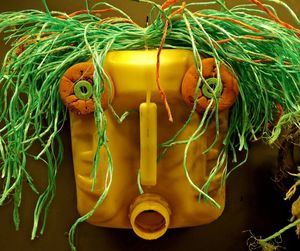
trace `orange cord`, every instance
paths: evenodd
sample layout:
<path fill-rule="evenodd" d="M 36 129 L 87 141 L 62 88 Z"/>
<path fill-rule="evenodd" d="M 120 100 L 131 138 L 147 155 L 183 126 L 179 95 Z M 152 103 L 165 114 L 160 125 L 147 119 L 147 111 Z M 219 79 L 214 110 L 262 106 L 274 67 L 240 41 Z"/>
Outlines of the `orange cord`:
<path fill-rule="evenodd" d="M 278 114 L 278 115 L 275 121 L 274 125 L 273 127 L 270 122 L 268 125 L 268 129 L 271 130 L 278 124 L 280 120 L 284 113 L 282 106 L 278 103 L 275 103 L 275 106 L 277 110 Z"/>
<path fill-rule="evenodd" d="M 173 118 L 172 113 L 170 107 L 168 103 L 166 94 L 161 86 L 160 81 L 160 70 L 159 72 L 160 66 L 160 55 L 164 45 L 167 34 L 169 24 L 169 20 L 166 20 L 164 27 L 162 39 L 159 47 L 157 55 L 156 72 L 156 81 L 157 87 L 162 98 L 164 104 L 167 111 L 168 116 L 168 120 L 171 122 L 173 122 Z M 177 14 L 181 14 L 183 11 L 185 7 L 185 3 L 184 1 L 182 5 L 179 9 L 175 10 L 173 13 L 172 12 L 168 18 L 172 18 L 173 17 Z M 165 5 L 167 2 L 171 5 L 171 1 L 167 1 L 166 1 Z M 176 2 L 177 1 L 172 1 L 172 3 Z"/>
<path fill-rule="evenodd" d="M 158 50 L 157 56 L 156 71 L 156 81 L 157 87 L 161 96 L 165 106 L 168 114 L 168 118 L 170 122 L 173 122 L 172 112 L 168 103 L 166 94 L 162 88 L 160 82 L 160 70 L 159 72 L 160 66 L 160 56 L 166 37 L 169 23 L 168 19 L 165 24 L 162 38 L 159 49 Z"/>
<path fill-rule="evenodd" d="M 89 11 L 87 10 L 82 10 L 76 11 L 72 13 L 67 16 L 56 16 L 56 18 L 65 19 L 67 19 L 73 17 L 77 15 L 84 14 L 90 14 L 95 15 L 106 12 L 111 11 L 114 9 L 112 8 L 106 8 L 108 9 L 96 10 Z"/>
<path fill-rule="evenodd" d="M 255 4 L 259 7 L 265 12 L 266 12 L 271 19 L 283 26 L 297 33 L 298 33 L 298 37 L 300 37 L 300 30 L 285 22 L 280 19 L 276 16 L 275 16 L 273 12 L 261 3 L 260 1 L 256 0 L 250 0 L 251 2 Z"/>
<path fill-rule="evenodd" d="M 237 24 L 246 28 L 252 31 L 256 32 L 260 32 L 260 30 L 252 26 L 246 24 L 242 22 L 231 18 L 225 17 L 221 17 L 208 15 L 197 13 L 193 14 L 196 16 L 207 18 L 210 18 L 218 20 L 227 21 Z"/>
<path fill-rule="evenodd" d="M 257 60 L 253 60 L 253 62 L 258 63 L 271 62 L 275 61 L 271 59 L 259 59 Z M 282 62 L 286 65 L 292 65 L 292 63 L 287 61 Z"/>
<path fill-rule="evenodd" d="M 67 16 L 58 16 L 55 18 L 65 19 L 73 17 L 77 15 L 84 14 L 89 14 L 96 15 L 102 13 L 109 12 L 107 11 L 112 11 L 115 9 L 111 8 L 106 8 L 108 9 L 96 10 L 89 11 L 87 10 L 80 10 L 72 13 Z M 126 18 L 119 17 L 116 21 L 116 17 L 108 17 L 103 19 L 98 23 L 100 24 L 105 22 L 109 20 L 113 20 L 110 23 L 112 24 L 121 22 L 124 23 L 128 23 L 133 24 L 137 26 L 140 26 L 134 22 L 133 21 Z"/>
<path fill-rule="evenodd" d="M 284 114 L 283 107 L 278 103 L 275 104 L 275 105 L 277 109 L 278 113 L 278 116 L 275 122 L 276 126 L 280 120 L 280 119 L 283 115 Z"/>
<path fill-rule="evenodd" d="M 126 18 L 120 17 L 108 17 L 106 18 L 105 18 L 100 21 L 99 20 L 99 24 L 101 24 L 110 20 L 112 20 L 108 23 L 112 24 L 119 23 L 126 23 L 133 24 L 137 26 L 139 26 L 138 24 L 133 21 Z"/>
<path fill-rule="evenodd" d="M 162 6 L 162 10 L 166 10 L 165 9 L 179 1 L 180 0 L 169 0 L 165 1 L 165 2 Z"/>
<path fill-rule="evenodd" d="M 223 44 L 229 42 L 233 40 L 243 39 L 258 40 L 265 40 L 268 38 L 261 36 L 245 35 L 243 36 L 242 36 L 226 39 L 220 40 L 216 42 L 219 44 Z"/>

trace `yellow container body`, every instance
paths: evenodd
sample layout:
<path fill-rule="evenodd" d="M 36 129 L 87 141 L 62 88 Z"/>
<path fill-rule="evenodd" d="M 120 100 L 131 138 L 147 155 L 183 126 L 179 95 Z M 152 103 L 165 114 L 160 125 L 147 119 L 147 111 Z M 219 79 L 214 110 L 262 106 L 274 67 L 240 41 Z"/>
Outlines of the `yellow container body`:
<path fill-rule="evenodd" d="M 111 186 L 106 198 L 96 211 L 87 221 L 92 224 L 99 226 L 119 228 L 131 228 L 134 220 L 129 216 L 136 217 L 145 204 L 145 216 L 152 222 L 173 228 L 200 225 L 211 222 L 220 216 L 223 210 L 225 201 L 225 186 L 220 187 L 220 175 L 216 176 L 210 186 L 209 195 L 219 203 L 221 208 L 216 208 L 209 203 L 202 200 L 198 201 L 198 194 L 188 181 L 183 166 L 185 144 L 177 144 L 170 148 L 165 156 L 155 165 L 152 154 L 146 154 L 150 151 L 159 155 L 162 149 L 152 145 L 157 143 L 159 145 L 174 136 L 177 131 L 182 127 L 191 112 L 191 108 L 186 105 L 182 98 L 180 90 L 184 75 L 189 67 L 195 63 L 192 52 L 184 50 L 163 50 L 160 59 L 160 79 L 162 87 L 167 95 L 174 122 L 169 122 L 166 110 L 156 86 L 156 66 L 157 50 L 147 51 L 125 51 L 108 53 L 105 63 L 105 70 L 109 75 L 114 83 L 115 91 L 113 106 L 116 112 L 120 115 L 129 110 L 135 110 L 120 125 L 108 108 L 105 112 L 107 123 L 107 138 L 113 161 L 113 173 Z M 93 115 L 81 116 L 70 113 L 73 158 L 75 173 L 79 214 L 84 215 L 92 209 L 103 191 L 106 180 L 107 158 L 105 149 L 100 149 L 100 160 L 95 188 L 92 192 L 92 181 L 90 175 L 97 142 L 97 133 Z M 215 123 L 211 122 L 205 134 L 198 140 L 191 144 L 188 152 L 187 165 L 190 176 L 194 183 L 201 187 L 207 179 L 211 170 L 215 163 L 222 145 L 223 137 L 227 130 L 228 112 L 222 112 L 220 116 L 220 138 L 214 149 L 207 154 L 202 154 L 215 138 Z M 187 140 L 197 128 L 201 119 L 201 115 L 195 113 L 191 121 L 184 131 L 180 134 L 177 140 Z M 140 148 L 145 140 L 148 128 L 151 135 L 156 135 L 156 139 L 149 143 L 149 151 Z M 141 182 L 145 194 L 151 194 L 140 198 L 137 179 L 140 168 Z M 151 106 L 147 107 L 146 102 L 147 91 L 151 93 Z M 141 118 L 139 111 L 145 113 L 148 118 Z M 156 210 L 164 223 L 153 214 Z M 155 236 L 144 237 L 153 240 L 162 234 Z M 147 167 L 147 157 L 152 164 Z M 143 153 L 145 157 L 141 161 Z M 137 204 L 136 210 L 133 204 Z M 150 225 L 148 231 L 152 231 Z M 156 117 L 157 123 L 153 122 Z M 144 107 L 139 108 L 142 103 Z M 162 204 L 158 206 L 160 200 Z"/>

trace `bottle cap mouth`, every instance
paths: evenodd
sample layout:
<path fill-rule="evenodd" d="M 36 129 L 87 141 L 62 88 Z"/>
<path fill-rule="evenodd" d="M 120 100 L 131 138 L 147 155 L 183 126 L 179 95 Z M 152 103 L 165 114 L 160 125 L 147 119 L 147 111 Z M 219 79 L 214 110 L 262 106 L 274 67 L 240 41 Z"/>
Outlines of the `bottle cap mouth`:
<path fill-rule="evenodd" d="M 144 194 L 136 198 L 136 199 L 130 208 L 130 221 L 134 232 L 140 237 L 147 240 L 151 240 L 156 239 L 164 235 L 168 228 L 170 221 L 170 210 L 166 201 L 159 196 L 154 194 Z"/>

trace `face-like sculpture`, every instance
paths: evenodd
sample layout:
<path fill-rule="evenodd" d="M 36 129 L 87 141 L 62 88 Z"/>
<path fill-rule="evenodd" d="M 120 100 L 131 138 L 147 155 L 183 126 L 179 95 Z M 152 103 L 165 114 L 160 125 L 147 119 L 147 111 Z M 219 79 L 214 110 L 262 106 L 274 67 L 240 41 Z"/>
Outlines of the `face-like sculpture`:
<path fill-rule="evenodd" d="M 0 125 L 0 171 L 4 186 L 0 193 L 0 207 L 12 195 L 14 202 L 13 219 L 17 229 L 20 223 L 18 211 L 21 205 L 23 184 L 26 180 L 32 191 L 39 194 L 34 213 L 32 240 L 44 230 L 48 211 L 56 190 L 55 181 L 57 170 L 62 161 L 62 144 L 59 133 L 66 120 L 67 110 L 60 100 L 67 106 L 70 112 L 72 143 L 79 211 L 82 216 L 72 226 L 68 236 L 71 247 L 75 251 L 74 241 L 76 225 L 85 220 L 99 226 L 131 228 L 142 238 L 155 239 L 163 235 L 167 228 L 205 224 L 217 218 L 224 208 L 227 152 L 232 151 L 234 161 L 238 161 L 235 152 L 245 150 L 247 159 L 250 141 L 263 138 L 269 143 L 274 143 L 284 131 L 300 127 L 299 116 L 300 91 L 299 80 L 299 29 L 285 22 L 270 7 L 257 0 L 250 0 L 254 4 L 229 7 L 228 1 L 213 0 L 208 4 L 201 2 L 174 4 L 177 0 L 168 0 L 161 5 L 149 0 L 137 0 L 152 5 L 147 27 L 139 26 L 123 11 L 105 2 L 98 3 L 83 10 L 68 14 L 50 11 L 44 0 L 46 12 L 32 10 L 0 14 L 0 31 L 7 32 L 6 40 L 12 46 L 5 58 L 0 76 Z M 48 169 L 48 184 L 43 192 L 38 190 L 28 168 L 28 158 L 44 161 Z M 32 154 L 29 150 L 36 143 L 42 147 L 40 153 Z M 283 4 L 293 18 L 297 19 L 291 8 Z M 296 208 L 292 213 L 298 217 Z M 193 5 L 197 10 L 189 10 Z"/>
<path fill-rule="evenodd" d="M 132 228 L 141 238 L 154 239 L 164 234 L 168 227 L 172 228 L 205 224 L 217 219 L 223 211 L 225 200 L 225 186 L 221 183 L 223 164 L 218 171 L 214 168 L 220 155 L 223 141 L 228 125 L 228 110 L 235 101 L 238 92 L 236 80 L 225 66 L 221 65 L 220 70 L 222 86 L 217 95 L 221 95 L 218 111 L 219 121 L 219 128 L 216 128 L 215 119 L 211 119 L 207 125 L 201 125 L 202 117 L 214 114 L 212 96 L 217 93 L 216 70 L 214 59 L 201 59 L 203 78 L 197 89 L 198 77 L 192 52 L 183 50 L 162 50 L 159 73 L 160 82 L 167 96 L 173 118 L 172 124 L 168 119 L 165 107 L 156 86 L 156 70 L 157 50 L 152 50 L 124 51 L 108 53 L 104 66 L 105 71 L 110 80 L 110 89 L 106 83 L 101 101 L 107 125 L 106 134 L 111 155 L 111 160 L 105 147 L 100 148 L 99 161 L 95 185 L 92 169 L 98 142 L 98 135 L 93 112 L 94 108 L 89 85 L 93 84 L 94 69 L 93 64 L 88 62 L 72 66 L 64 75 L 61 82 L 61 97 L 70 110 L 72 145 L 79 211 L 82 216 L 92 210 L 109 185 L 111 187 L 102 203 L 87 221 L 98 226 L 122 228 Z M 120 124 L 114 114 L 123 115 L 126 111 L 130 111 L 129 115 Z M 194 95 L 198 95 L 195 112 L 191 113 L 194 102 Z M 198 190 L 209 182 L 208 190 L 202 193 Z M 215 204 L 205 198 L 199 201 L 199 197 L 207 194 Z M 208 181 L 213 169 L 216 173 L 213 179 Z M 180 131 L 175 141 L 167 142 Z M 217 142 L 215 142 L 216 131 L 220 135 Z M 108 168 L 112 159 L 113 172 Z M 108 108 L 109 99 L 114 109 Z M 205 114 L 207 106 L 212 107 Z M 212 144 L 214 145 L 209 151 L 205 152 Z"/>

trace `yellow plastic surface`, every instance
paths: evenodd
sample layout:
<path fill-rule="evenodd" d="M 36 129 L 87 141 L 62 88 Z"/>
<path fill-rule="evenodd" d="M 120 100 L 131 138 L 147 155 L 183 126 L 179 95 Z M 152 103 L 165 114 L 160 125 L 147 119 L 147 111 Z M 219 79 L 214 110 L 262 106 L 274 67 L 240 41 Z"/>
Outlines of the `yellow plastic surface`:
<path fill-rule="evenodd" d="M 163 50 L 161 55 L 160 74 L 161 84 L 166 93 L 173 117 L 174 123 L 169 122 L 165 107 L 158 92 L 155 80 L 155 74 L 157 50 L 131 51 L 109 52 L 105 62 L 105 70 L 110 76 L 115 86 L 115 94 L 113 105 L 117 113 L 121 115 L 126 111 L 133 109 L 137 112 L 132 112 L 120 125 L 109 110 L 105 111 L 107 122 L 107 136 L 114 167 L 111 188 L 104 202 L 88 220 L 89 223 L 100 226 L 120 228 L 132 228 L 132 210 L 132 206 L 140 195 L 138 187 L 137 176 L 141 167 L 142 184 L 151 184 L 152 186 L 142 186 L 145 194 L 155 194 L 167 203 L 167 207 L 163 205 L 157 208 L 166 208 L 172 212 L 168 217 L 158 209 L 159 213 L 171 228 L 199 225 L 209 223 L 218 218 L 223 211 L 225 200 L 225 188 L 220 186 L 220 174 L 213 180 L 210 187 L 209 194 L 221 205 L 221 209 L 217 209 L 209 203 L 202 201 L 198 202 L 198 194 L 191 186 L 186 177 L 183 167 L 184 144 L 173 145 L 154 169 L 153 158 L 163 150 L 158 147 L 155 153 L 154 141 L 149 144 L 149 151 L 140 148 L 143 141 L 148 136 L 143 136 L 149 128 L 151 134 L 155 135 L 155 126 L 157 126 L 157 145 L 161 144 L 171 138 L 183 125 L 190 114 L 191 108 L 186 105 L 181 96 L 180 89 L 183 77 L 188 68 L 194 63 L 192 52 L 183 50 Z M 81 116 L 70 113 L 73 158 L 75 173 L 79 214 L 83 215 L 92 209 L 102 192 L 106 181 L 107 155 L 105 149 L 100 149 L 100 161 L 95 189 L 92 192 L 92 181 L 90 174 L 97 142 L 97 135 L 93 115 Z M 187 166 L 191 180 L 200 187 L 204 184 L 216 160 L 222 144 L 224 134 L 227 130 L 227 123 L 228 113 L 224 112 L 220 114 L 220 139 L 211 152 L 206 155 L 202 152 L 215 140 L 215 122 L 209 124 L 207 131 L 199 140 L 191 143 L 188 154 Z M 190 123 L 177 138 L 178 141 L 188 139 L 198 127 L 201 119 L 200 115 L 195 113 Z M 152 107 L 146 114 L 152 122 L 147 125 L 147 119 L 139 116 L 139 106 L 146 101 L 147 91 L 151 93 L 151 103 L 156 103 L 156 113 Z M 142 105 L 140 111 L 145 111 L 149 108 Z M 157 125 L 153 120 L 157 112 Z M 141 162 L 146 164 L 144 168 L 140 166 Z M 152 163 L 147 166 L 147 158 Z"/>
<path fill-rule="evenodd" d="M 157 167 L 156 161 L 157 159 L 157 107 L 155 103 L 146 102 L 141 104 L 139 109 L 140 111 L 140 175 L 141 185 L 152 186 L 156 185 Z"/>

